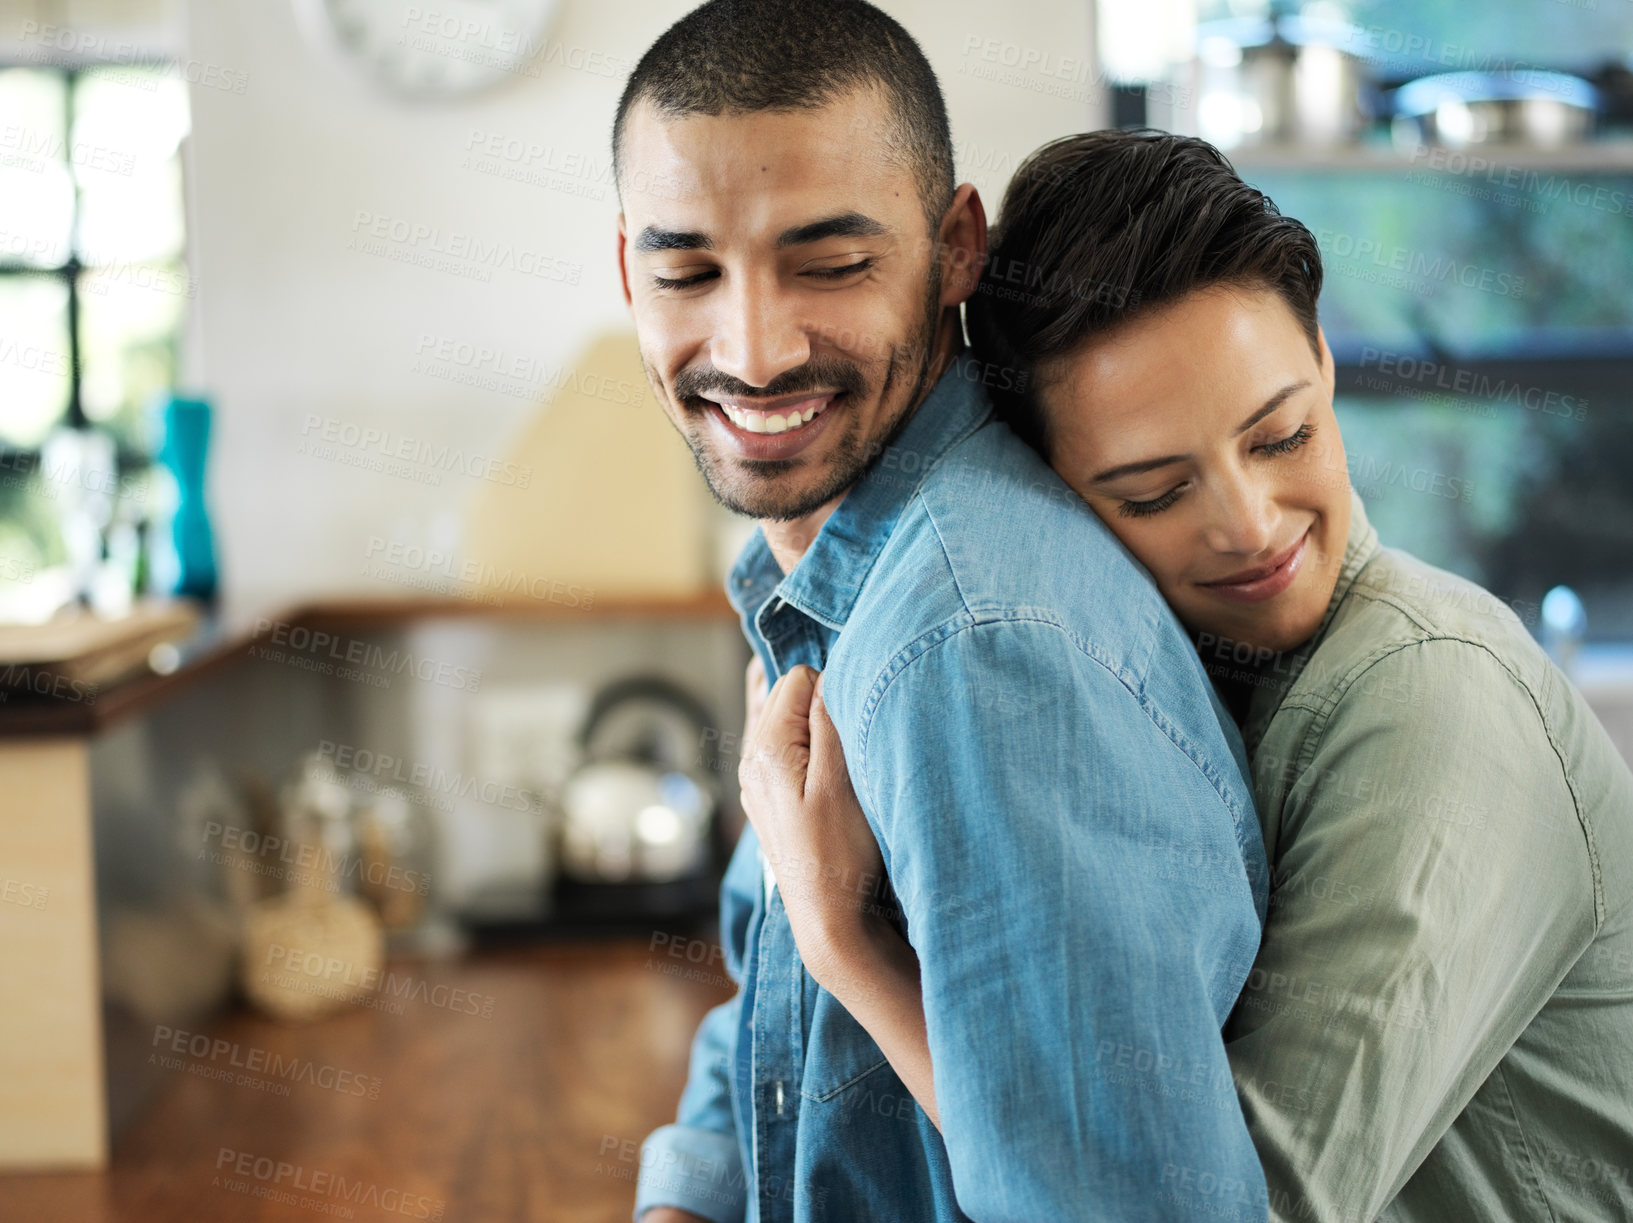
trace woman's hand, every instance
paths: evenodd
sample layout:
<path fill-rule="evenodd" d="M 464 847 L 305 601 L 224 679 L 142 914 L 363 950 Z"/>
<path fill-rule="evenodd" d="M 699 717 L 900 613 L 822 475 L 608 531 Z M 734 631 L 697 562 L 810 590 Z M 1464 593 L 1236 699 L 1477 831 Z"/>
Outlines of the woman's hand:
<path fill-rule="evenodd" d="M 867 1030 L 934 1125 L 939 1126 L 917 956 L 876 903 L 885 872 L 880 849 L 852 788 L 839 737 L 822 700 L 821 679 L 811 667 L 797 666 L 781 678 L 755 712 L 753 668 L 751 664 L 750 715 L 739 772 L 744 807 L 770 862 L 804 967 Z"/>
<path fill-rule="evenodd" d="M 820 677 L 812 668 L 800 665 L 781 677 L 756 711 L 753 699 L 739 772 L 744 807 L 776 879 L 802 959 L 820 984 L 835 958 L 871 935 L 882 919 L 876 900 L 885 869 L 879 847 L 851 785 L 839 737 L 822 701 Z M 752 663 L 749 687 L 755 687 Z M 765 691 L 762 671 L 758 689 Z"/>

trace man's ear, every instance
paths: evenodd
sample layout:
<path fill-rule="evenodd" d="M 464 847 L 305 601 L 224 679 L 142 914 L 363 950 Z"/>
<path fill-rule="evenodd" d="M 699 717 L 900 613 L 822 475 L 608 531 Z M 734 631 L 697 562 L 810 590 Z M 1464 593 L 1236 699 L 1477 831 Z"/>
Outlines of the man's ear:
<path fill-rule="evenodd" d="M 632 309 L 632 300 L 626 263 L 627 237 L 625 218 L 621 212 L 617 217 L 616 234 L 616 249 L 619 277 L 625 304 Z"/>
<path fill-rule="evenodd" d="M 939 234 L 939 256 L 942 260 L 943 273 L 940 306 L 944 308 L 961 304 L 974 293 L 985 265 L 988 235 L 987 218 L 978 192 L 973 184 L 965 183 L 957 188 L 954 198 L 943 218 Z"/>

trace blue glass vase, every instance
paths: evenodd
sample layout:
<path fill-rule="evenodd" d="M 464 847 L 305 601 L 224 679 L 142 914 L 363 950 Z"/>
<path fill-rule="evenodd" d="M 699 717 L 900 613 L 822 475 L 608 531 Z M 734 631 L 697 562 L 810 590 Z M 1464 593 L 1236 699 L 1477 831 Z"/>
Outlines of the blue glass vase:
<path fill-rule="evenodd" d="M 205 481 L 212 410 L 207 400 L 167 396 L 162 407 L 163 439 L 157 458 L 173 475 L 179 496 L 170 530 L 178 570 L 172 593 L 211 602 L 216 599 L 218 580 L 212 528 L 206 504 Z"/>

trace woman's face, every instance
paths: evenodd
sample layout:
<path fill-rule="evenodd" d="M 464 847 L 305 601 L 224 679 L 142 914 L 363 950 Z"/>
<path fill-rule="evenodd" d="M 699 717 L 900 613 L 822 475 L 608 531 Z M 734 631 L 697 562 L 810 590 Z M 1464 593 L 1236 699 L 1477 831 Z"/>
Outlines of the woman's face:
<path fill-rule="evenodd" d="M 1350 496 L 1345 456 L 1332 406 L 1334 370 L 1323 336 L 1319 359 L 1290 310 L 1274 291 L 1217 287 L 1199 291 L 1094 341 L 1041 372 L 1040 393 L 1051 431 L 1052 464 L 1147 569 L 1177 616 L 1193 631 L 1272 650 L 1289 650 L 1318 629 L 1336 583 L 1349 528 Z"/>

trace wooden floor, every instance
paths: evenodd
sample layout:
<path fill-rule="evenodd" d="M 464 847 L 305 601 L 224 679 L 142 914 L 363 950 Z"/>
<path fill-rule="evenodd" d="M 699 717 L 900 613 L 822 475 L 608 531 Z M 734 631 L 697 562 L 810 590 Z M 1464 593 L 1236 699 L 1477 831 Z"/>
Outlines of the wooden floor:
<path fill-rule="evenodd" d="M 302 1027 L 236 1014 L 211 1029 L 213 1056 L 178 1056 L 157 1099 L 116 1145 L 107 1173 L 0 1176 L 0 1220 L 38 1223 L 238 1223 L 327 1218 L 378 1220 L 442 1219 L 454 1223 L 621 1223 L 630 1218 L 640 1139 L 655 1126 L 673 1119 L 692 1033 L 706 1010 L 731 995 L 716 957 L 653 954 L 645 940 L 595 941 L 485 954 L 458 965 L 398 967 L 415 981 L 400 992 L 400 1014 L 370 1008 Z M 262 1071 L 249 1083 L 207 1078 L 205 1072 L 238 1076 L 252 1063 Z M 264 1067 L 283 1058 L 277 1079 Z M 491 1018 L 465 1012 L 491 1006 Z"/>

